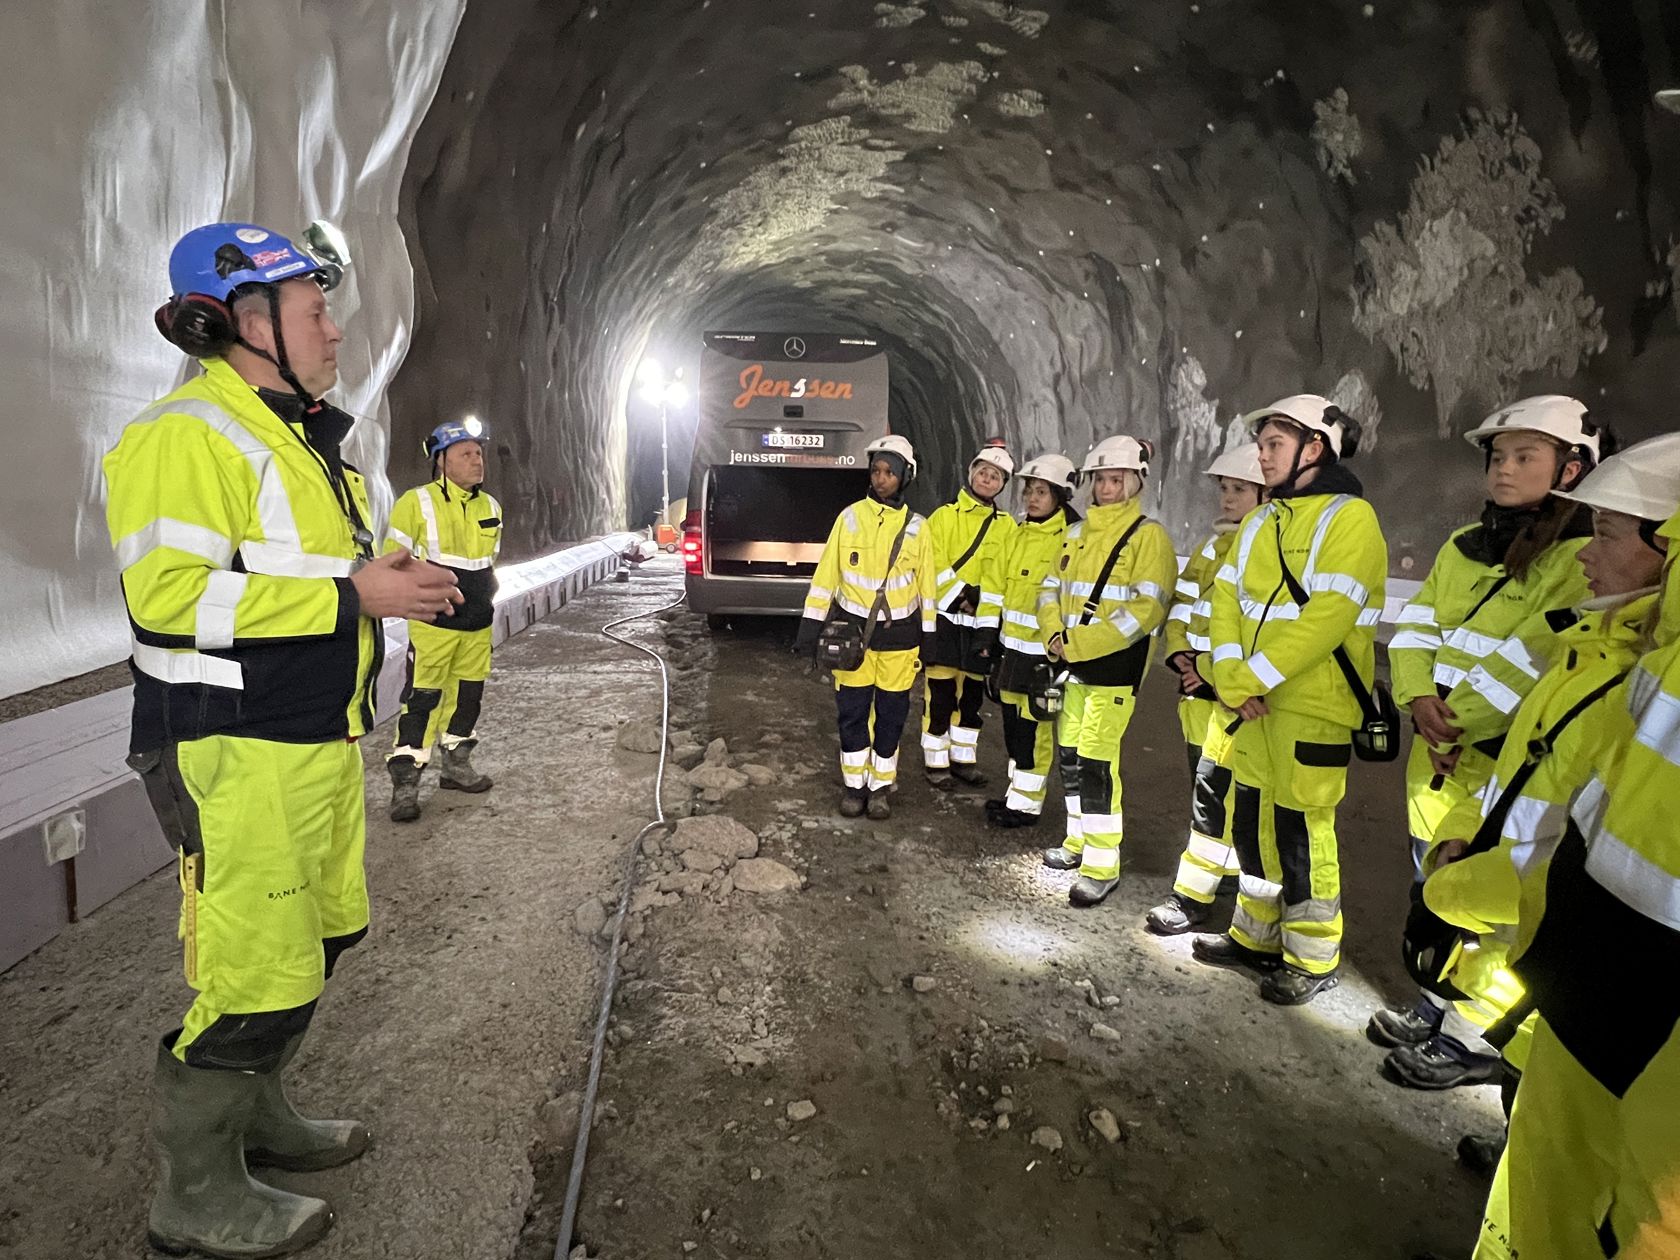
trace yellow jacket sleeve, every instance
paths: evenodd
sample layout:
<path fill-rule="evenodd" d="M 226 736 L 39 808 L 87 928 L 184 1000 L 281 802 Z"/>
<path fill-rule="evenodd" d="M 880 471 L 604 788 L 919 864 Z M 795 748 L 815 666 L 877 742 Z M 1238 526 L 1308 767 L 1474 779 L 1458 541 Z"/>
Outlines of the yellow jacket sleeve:
<path fill-rule="evenodd" d="M 840 578 L 840 541 L 845 515 L 842 511 L 832 526 L 821 557 L 809 587 L 802 616 L 819 623 L 827 622 Z"/>
<path fill-rule="evenodd" d="M 1122 587 L 1124 598 L 1101 597 L 1096 614 L 1084 625 L 1076 624 L 1065 632 L 1065 657 L 1072 662 L 1096 660 L 1127 648 L 1154 632 L 1163 622 L 1177 570 L 1177 559 L 1169 536 L 1160 525 L 1150 520 L 1140 527 L 1123 554 L 1108 584 Z"/>
<path fill-rule="evenodd" d="M 1397 619 L 1395 635 L 1388 646 L 1393 694 L 1398 706 L 1405 707 L 1418 698 L 1437 694 L 1433 677 L 1436 655 L 1443 641 L 1436 608 L 1436 585 L 1448 548 L 1457 548 L 1450 541 L 1440 552 L 1418 591 L 1401 611 Z"/>
<path fill-rule="evenodd" d="M 230 565 L 242 542 L 262 540 L 261 528 L 248 517 L 258 489 L 249 463 L 232 443 L 194 418 L 165 414 L 152 422 L 131 427 L 105 461 L 108 524 L 118 559 L 127 606 L 141 640 L 156 646 L 226 648 L 251 640 L 327 637 L 354 627 L 360 604 L 349 578 L 280 576 L 234 571 Z"/>
<path fill-rule="evenodd" d="M 400 497 L 394 506 L 388 523 L 383 551 L 387 554 L 401 550 L 406 550 L 417 556 L 423 556 L 426 539 L 426 528 L 419 504 L 419 495 L 427 492 L 422 488 L 411 488 Z"/>
<path fill-rule="evenodd" d="M 920 556 L 916 568 L 920 601 L 921 630 L 924 635 L 934 634 L 936 630 L 937 613 L 936 598 L 938 593 L 936 565 L 928 527 L 925 521 L 915 541 L 920 545 Z"/>
<path fill-rule="evenodd" d="M 1212 552 L 1213 539 L 1209 539 L 1188 557 L 1181 572 L 1177 576 L 1173 596 L 1168 609 L 1164 632 L 1165 655 L 1169 659 L 1179 653 L 1193 651 L 1189 638 L 1194 606 L 1206 590 L 1210 589 L 1217 565 Z"/>

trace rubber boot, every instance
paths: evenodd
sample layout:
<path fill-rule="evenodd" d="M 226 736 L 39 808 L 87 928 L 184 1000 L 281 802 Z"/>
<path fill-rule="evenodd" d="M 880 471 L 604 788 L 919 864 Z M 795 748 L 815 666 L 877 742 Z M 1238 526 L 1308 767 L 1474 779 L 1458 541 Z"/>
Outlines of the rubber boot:
<path fill-rule="evenodd" d="M 1016 829 L 1037 826 L 1041 821 L 1040 814 L 1031 814 L 1004 806 L 994 810 L 987 810 L 986 821 L 988 825 L 1002 829 Z"/>
<path fill-rule="evenodd" d="M 1055 848 L 1043 850 L 1042 865 L 1055 870 L 1077 870 L 1082 864 L 1082 856 L 1061 846 Z"/>
<path fill-rule="evenodd" d="M 422 768 L 411 756 L 392 757 L 386 764 L 392 781 L 392 799 L 388 816 L 394 822 L 410 822 L 420 817 L 419 790 Z"/>
<path fill-rule="evenodd" d="M 941 791 L 949 791 L 955 788 L 955 780 L 950 769 L 946 767 L 926 767 L 925 772 L 928 784 L 935 789 Z"/>
<path fill-rule="evenodd" d="M 191 1068 L 172 1055 L 175 1033 L 161 1041 L 154 1080 L 153 1135 L 160 1157 L 160 1178 L 148 1217 L 148 1242 L 154 1249 L 170 1256 L 198 1255 L 239 1260 L 287 1255 L 305 1249 L 321 1239 L 333 1225 L 333 1212 L 324 1200 L 292 1194 L 253 1180 L 247 1173 L 243 1150 L 244 1134 L 265 1083 L 264 1074 Z"/>
<path fill-rule="evenodd" d="M 244 1138 L 247 1167 L 265 1166 L 298 1172 L 317 1171 L 349 1163 L 364 1153 L 372 1142 L 370 1131 L 357 1121 L 313 1120 L 300 1116 L 287 1098 L 282 1079 L 283 1071 L 296 1054 L 304 1036 L 300 1034 L 287 1042 L 278 1069 L 261 1077 L 263 1083 Z"/>
<path fill-rule="evenodd" d="M 950 768 L 950 775 L 957 780 L 972 787 L 984 787 L 988 782 L 988 776 L 972 762 L 953 762 Z"/>
<path fill-rule="evenodd" d="M 1180 935 L 1200 925 L 1210 917 L 1212 907 L 1175 892 L 1170 894 L 1164 902 L 1151 909 L 1146 916 L 1146 926 L 1152 933 L 1165 936 Z"/>
<path fill-rule="evenodd" d="M 1080 907 L 1089 907 L 1098 905 L 1112 892 L 1119 882 L 1118 877 L 1107 879 L 1098 879 L 1088 876 L 1080 876 L 1069 889 L 1069 904 Z"/>
<path fill-rule="evenodd" d="M 442 765 L 440 775 L 440 788 L 477 794 L 489 790 L 493 785 L 493 779 L 475 770 L 471 764 L 471 755 L 477 741 L 465 740 L 455 746 L 442 748 Z"/>

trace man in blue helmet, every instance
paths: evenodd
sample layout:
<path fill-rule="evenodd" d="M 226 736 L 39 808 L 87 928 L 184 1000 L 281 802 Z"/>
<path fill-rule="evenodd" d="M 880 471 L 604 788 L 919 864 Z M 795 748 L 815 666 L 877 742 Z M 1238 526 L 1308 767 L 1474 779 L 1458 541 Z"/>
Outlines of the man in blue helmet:
<path fill-rule="evenodd" d="M 398 823 L 418 819 L 420 779 L 434 743 L 442 747 L 439 787 L 473 793 L 489 790 L 493 781 L 470 764 L 485 682 L 490 673 L 495 561 L 503 533 L 502 510 L 496 499 L 484 491 L 486 428 L 476 416 L 440 424 L 423 443 L 432 467 L 433 481 L 405 492 L 393 509 L 385 545 L 387 553 L 405 552 L 451 569 L 465 600 L 452 614 L 432 620 L 410 620 L 406 683 L 393 751 L 387 762 L 393 790 L 389 817 Z"/>
<path fill-rule="evenodd" d="M 336 959 L 367 933 L 362 760 L 354 742 L 371 728 L 382 616 L 425 618 L 448 613 L 462 601 L 452 573 L 404 553 L 374 559 L 364 479 L 339 453 L 353 418 L 319 399 L 336 383 L 339 333 L 325 302 L 348 260 L 337 234 L 313 229 L 302 246 L 252 223 L 217 223 L 188 232 L 170 255 L 171 298 L 156 314 L 159 331 L 205 369 L 133 420 L 104 460 L 108 521 L 131 627 L 134 704 L 130 755 L 166 836 L 177 851 L 185 979 L 198 993 L 181 1026 L 160 1039 L 152 1123 L 162 1171 L 149 1214 L 149 1242 L 169 1255 L 278 1256 L 319 1240 L 334 1219 L 327 1203 L 254 1181 L 247 1165 L 314 1171 L 359 1157 L 371 1138 L 358 1122 L 305 1120 L 289 1104 L 279 1074 L 296 1053 Z"/>

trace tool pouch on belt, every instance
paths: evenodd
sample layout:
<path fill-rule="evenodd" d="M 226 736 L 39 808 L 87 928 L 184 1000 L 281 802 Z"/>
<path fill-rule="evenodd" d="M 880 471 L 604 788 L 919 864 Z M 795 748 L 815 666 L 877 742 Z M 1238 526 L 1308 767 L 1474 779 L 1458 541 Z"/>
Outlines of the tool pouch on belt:
<path fill-rule="evenodd" d="M 1458 948 L 1469 933 L 1439 917 L 1419 894 L 1409 911 L 1402 941 L 1402 959 L 1410 977 L 1424 989 L 1450 1000 L 1459 1000 L 1466 995 L 1445 976 L 1457 958 Z M 1615 688 L 1626 675 L 1618 675 L 1593 689 L 1566 712 L 1549 730 L 1529 743 L 1524 762 L 1512 776 L 1466 848 L 1463 857 L 1470 857 L 1493 849 L 1501 842 L 1507 817 L 1541 763 L 1548 756 L 1566 727 L 1588 708 Z"/>
<path fill-rule="evenodd" d="M 174 849 L 186 856 L 202 854 L 203 848 L 197 804 L 187 790 L 180 773 L 177 754 L 178 744 L 170 743 L 160 749 L 129 754 L 125 762 L 139 777 L 165 838 Z"/>
<path fill-rule="evenodd" d="M 880 588 L 862 625 L 844 618 L 826 622 L 819 635 L 816 658 L 819 665 L 830 672 L 855 671 L 861 667 L 880 616 L 886 611 L 887 597 L 886 583 L 899 556 L 910 522 L 910 514 L 907 510 L 905 523 L 892 545 Z"/>
<path fill-rule="evenodd" d="M 1361 760 L 1375 762 L 1393 761 L 1398 755 L 1400 744 L 1400 716 L 1388 685 L 1376 679 L 1368 690 L 1342 644 L 1334 648 L 1333 657 L 1361 709 L 1362 724 L 1352 731 L 1351 737 L 1354 754 Z M 1296 604 L 1304 608 L 1310 597 L 1296 579 L 1284 558 L 1280 526 L 1278 555 L 1283 577 Z"/>

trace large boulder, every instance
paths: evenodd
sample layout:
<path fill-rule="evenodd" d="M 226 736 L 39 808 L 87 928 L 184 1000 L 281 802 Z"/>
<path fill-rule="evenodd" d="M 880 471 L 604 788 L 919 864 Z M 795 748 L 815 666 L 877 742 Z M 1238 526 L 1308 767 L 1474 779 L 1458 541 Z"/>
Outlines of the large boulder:
<path fill-rule="evenodd" d="M 617 746 L 621 749 L 637 753 L 658 754 L 664 745 L 660 722 L 633 718 L 621 724 L 617 734 Z"/>
<path fill-rule="evenodd" d="M 735 889 L 756 894 L 774 894 L 798 890 L 801 886 L 800 876 L 790 868 L 772 859 L 764 858 L 752 858 L 738 862 L 732 872 Z"/>
<path fill-rule="evenodd" d="M 709 763 L 704 763 L 687 773 L 686 779 L 690 786 L 698 790 L 714 789 L 721 793 L 726 794 L 746 786 L 749 781 L 748 776 L 741 772 L 728 767 Z"/>
<path fill-rule="evenodd" d="M 738 821 L 725 815 L 713 814 L 680 820 L 665 846 L 680 858 L 684 867 L 690 870 L 710 871 L 719 867 L 731 867 L 738 859 L 754 857 L 758 852 L 758 838 L 754 832 Z"/>

